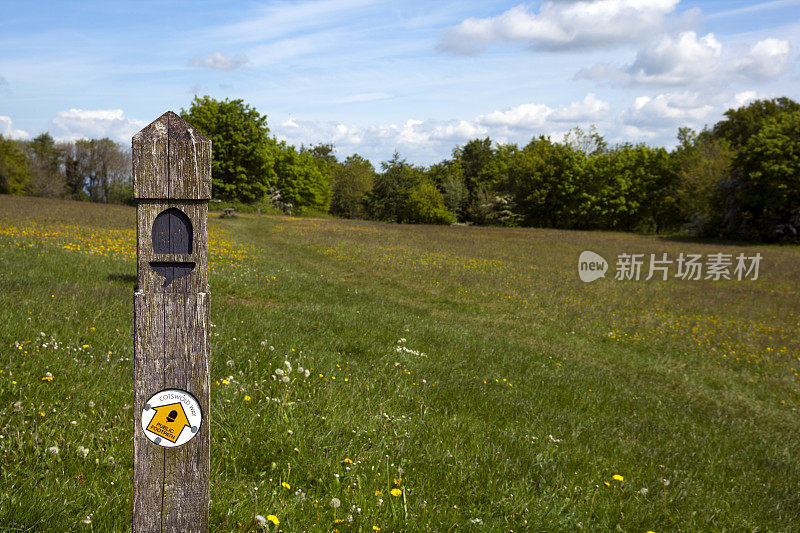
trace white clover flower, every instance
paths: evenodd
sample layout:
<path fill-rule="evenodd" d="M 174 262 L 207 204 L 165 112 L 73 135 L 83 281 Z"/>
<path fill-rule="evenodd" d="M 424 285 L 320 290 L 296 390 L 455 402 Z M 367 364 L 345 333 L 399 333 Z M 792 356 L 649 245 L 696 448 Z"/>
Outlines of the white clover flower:
<path fill-rule="evenodd" d="M 54 455 L 55 455 L 59 454 L 60 450 L 58 447 L 59 446 L 52 446 L 48 448 L 48 452 Z"/>
<path fill-rule="evenodd" d="M 86 458 L 89 452 L 89 449 L 84 447 L 85 446 L 79 446 L 77 450 L 77 454 L 79 457 Z"/>
<path fill-rule="evenodd" d="M 262 527 L 266 527 L 267 523 L 267 521 L 265 517 L 261 515 L 256 515 L 255 518 L 256 522 Z"/>
<path fill-rule="evenodd" d="M 282 382 L 285 383 L 289 383 L 290 379 L 288 376 L 283 376 L 281 379 Z"/>
<path fill-rule="evenodd" d="M 284 374 L 284 373 L 283 369 L 279 368 L 277 368 L 276 370 L 275 368 L 274 374 L 278 375 L 279 376 L 283 376 Z"/>
<path fill-rule="evenodd" d="M 644 487 L 639 490 L 639 492 L 640 494 L 645 495 L 650 491 L 645 487 Z"/>
<path fill-rule="evenodd" d="M 228 367 L 232 367 L 234 364 L 235 363 L 231 360 L 228 360 L 226 363 L 226 364 Z"/>
<path fill-rule="evenodd" d="M 310 370 L 306 369 L 304 372 L 304 375 L 307 379 L 310 375 Z"/>
<path fill-rule="evenodd" d="M 299 373 L 303 373 L 304 370 L 302 366 L 300 366 L 297 368 L 297 372 Z"/>
<path fill-rule="evenodd" d="M 331 507 L 335 508 L 335 509 L 340 507 L 341 505 L 341 501 L 337 498 L 332 498 L 330 502 Z"/>
<path fill-rule="evenodd" d="M 84 524 L 89 525 L 92 523 L 92 517 L 93 515 L 89 514 L 91 515 L 87 515 L 83 521 Z"/>

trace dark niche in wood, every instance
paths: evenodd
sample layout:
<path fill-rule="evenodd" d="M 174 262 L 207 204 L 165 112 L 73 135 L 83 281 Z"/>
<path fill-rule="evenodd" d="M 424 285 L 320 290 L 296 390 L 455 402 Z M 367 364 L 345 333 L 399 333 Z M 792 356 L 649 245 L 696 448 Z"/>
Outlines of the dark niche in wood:
<path fill-rule="evenodd" d="M 169 208 L 158 215 L 153 223 L 152 236 L 153 254 L 186 255 L 191 255 L 193 233 L 191 221 L 185 213 L 176 208 Z M 161 262 L 155 261 L 150 263 L 151 268 L 160 276 L 165 278 L 162 288 L 166 287 L 174 280 L 190 274 L 195 269 L 195 262 Z"/>
<path fill-rule="evenodd" d="M 152 234 L 153 250 L 155 254 L 192 254 L 192 241 L 193 233 L 191 221 L 185 213 L 178 209 L 173 207 L 161 212 L 156 218 L 153 225 Z"/>

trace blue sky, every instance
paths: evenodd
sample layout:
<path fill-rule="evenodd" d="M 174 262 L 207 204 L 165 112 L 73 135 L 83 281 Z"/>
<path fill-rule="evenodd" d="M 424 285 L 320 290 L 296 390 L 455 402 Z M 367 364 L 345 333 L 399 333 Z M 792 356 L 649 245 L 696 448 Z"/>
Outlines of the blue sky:
<path fill-rule="evenodd" d="M 455 145 L 486 135 L 497 141 L 524 143 L 540 133 L 558 139 L 572 127 L 595 125 L 606 139 L 672 146 L 679 125 L 701 128 L 716 122 L 725 110 L 758 98 L 787 96 L 800 101 L 800 0 L 743 1 L 617 0 L 555 0 L 544 2 L 399 2 L 356 0 L 316 0 L 293 2 L 87 2 L 77 3 L 0 1 L 0 134 L 23 139 L 49 130 L 58 139 L 108 136 L 129 145 L 131 135 L 168 109 L 188 108 L 195 93 L 221 98 L 240 98 L 267 116 L 272 134 L 295 145 L 333 142 L 340 158 L 356 152 L 376 162 L 388 159 L 395 150 L 410 161 L 427 164 L 447 157 Z"/>

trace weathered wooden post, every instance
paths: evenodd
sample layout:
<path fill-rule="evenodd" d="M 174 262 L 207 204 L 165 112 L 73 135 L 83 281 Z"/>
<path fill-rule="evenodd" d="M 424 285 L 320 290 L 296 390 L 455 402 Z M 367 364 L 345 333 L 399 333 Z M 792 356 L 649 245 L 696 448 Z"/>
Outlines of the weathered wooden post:
<path fill-rule="evenodd" d="M 172 111 L 167 112 L 135 135 L 132 141 L 134 196 L 137 200 L 137 260 L 138 282 L 134 297 L 135 323 L 134 335 L 135 413 L 137 417 L 134 432 L 133 506 L 133 532 L 190 531 L 208 531 L 210 447 L 208 338 L 209 308 L 206 259 L 208 202 L 211 196 L 211 142 Z"/>

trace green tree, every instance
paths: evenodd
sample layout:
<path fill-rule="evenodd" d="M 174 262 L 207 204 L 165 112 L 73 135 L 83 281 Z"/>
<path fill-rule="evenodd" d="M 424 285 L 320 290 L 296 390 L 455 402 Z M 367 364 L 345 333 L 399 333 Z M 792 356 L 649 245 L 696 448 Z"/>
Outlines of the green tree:
<path fill-rule="evenodd" d="M 400 157 L 399 153 L 395 152 L 391 160 L 380 163 L 383 171 L 376 176 L 373 188 L 367 198 L 366 203 L 370 217 L 377 220 L 395 222 L 402 222 L 406 221 L 404 210 L 411 191 L 423 181 L 423 172 Z"/>
<path fill-rule="evenodd" d="M 441 224 L 448 225 L 455 222 L 455 216 L 445 205 L 443 197 L 441 193 L 434 184 L 428 181 L 423 181 L 411 190 L 405 202 L 403 213 L 403 222 L 426 224 Z"/>
<path fill-rule="evenodd" d="M 25 194 L 30 182 L 31 174 L 31 168 L 27 157 L 19 142 L 10 139 L 6 139 L 0 134 L 0 194 L 13 194 L 18 195 Z"/>
<path fill-rule="evenodd" d="M 800 241 L 800 110 L 781 114 L 770 118 L 758 133 L 750 137 L 745 145 L 735 156 L 733 166 L 740 179 L 740 186 L 736 196 L 739 212 L 734 226 L 739 236 L 764 240 L 781 240 Z"/>
<path fill-rule="evenodd" d="M 800 110 L 800 104 L 786 97 L 767 100 L 757 100 L 739 108 L 727 110 L 724 114 L 726 118 L 716 124 L 712 131 L 714 137 L 720 139 L 726 139 L 734 150 L 738 150 L 746 144 L 749 138 L 758 133 L 761 128 L 772 119 L 780 115 Z"/>
<path fill-rule="evenodd" d="M 298 151 L 292 146 L 281 143 L 278 147 L 277 155 L 274 166 L 275 178 L 275 185 L 279 190 L 284 201 L 292 204 L 293 209 L 301 212 L 305 209 L 310 208 L 327 211 L 330 203 L 330 184 L 327 176 L 323 173 L 310 153 L 306 151 Z"/>
<path fill-rule="evenodd" d="M 720 224 L 722 212 L 720 194 L 724 184 L 730 177 L 730 166 L 734 153 L 726 139 L 713 137 L 704 131 L 699 135 L 688 128 L 680 128 L 678 135 L 679 143 L 674 152 L 677 171 L 677 182 L 675 188 L 675 197 L 681 220 L 689 230 L 698 235 L 711 235 Z"/>
<path fill-rule="evenodd" d="M 359 155 L 355 154 L 348 157 L 345 161 L 334 168 L 333 175 L 332 198 L 330 212 L 335 215 L 350 218 L 365 218 L 367 214 L 364 201 L 373 186 L 375 178 L 375 169 L 369 161 Z"/>
<path fill-rule="evenodd" d="M 571 228 L 577 225 L 577 209 L 578 190 L 583 161 L 583 155 L 562 144 L 553 143 L 547 138 L 542 136 L 533 140 L 513 158 L 509 167 L 509 179 L 513 189 L 514 200 L 524 218 L 525 225 L 546 227 Z"/>
<path fill-rule="evenodd" d="M 275 182 L 276 177 L 274 168 L 277 149 L 276 144 L 269 136 L 266 116 L 262 115 L 239 99 L 219 101 L 207 96 L 200 98 L 196 96 L 188 111 L 181 109 L 181 116 L 188 122 L 202 131 L 212 142 L 213 151 L 212 172 L 213 197 L 225 200 L 237 200 L 245 202 L 253 202 L 261 199 Z"/>
<path fill-rule="evenodd" d="M 61 168 L 63 153 L 56 144 L 50 133 L 44 132 L 27 143 L 28 155 L 32 171 L 29 190 L 32 195 L 39 196 L 57 197 L 62 195 L 65 189 L 65 180 Z"/>
<path fill-rule="evenodd" d="M 442 194 L 446 207 L 459 218 L 463 218 L 464 213 L 468 206 L 468 192 L 464 182 L 463 167 L 460 161 L 454 160 L 445 160 L 430 166 L 426 173 L 427 177 L 435 184 Z"/>

